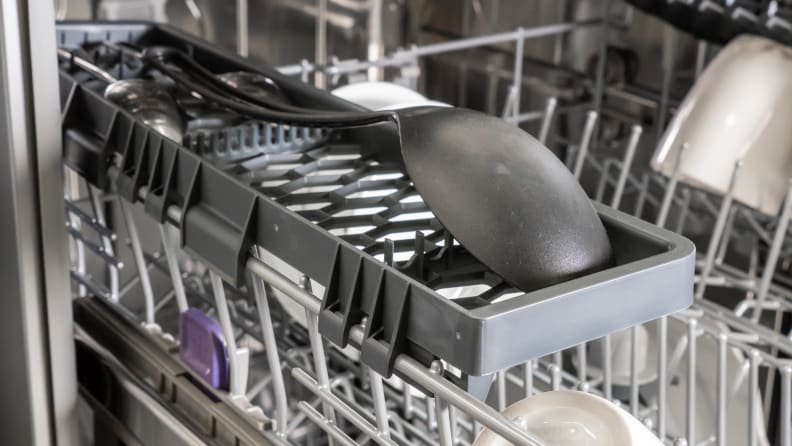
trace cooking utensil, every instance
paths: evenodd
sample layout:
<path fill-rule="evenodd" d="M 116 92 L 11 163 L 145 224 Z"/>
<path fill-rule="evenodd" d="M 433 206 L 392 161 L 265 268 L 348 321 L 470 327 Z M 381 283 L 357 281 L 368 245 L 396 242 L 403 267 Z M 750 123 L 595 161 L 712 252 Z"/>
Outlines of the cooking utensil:
<path fill-rule="evenodd" d="M 771 216 L 778 212 L 786 194 L 789 179 L 792 175 L 792 127 L 788 124 L 792 113 L 792 79 L 788 74 L 792 69 L 792 49 L 761 37 L 747 35 L 736 38 L 723 49 L 706 69 L 686 97 L 665 133 L 651 163 L 653 169 L 671 176 L 683 142 L 690 144 L 681 161 L 680 180 L 714 193 L 726 194 L 735 161 L 742 159 L 743 165 L 734 190 L 734 199 Z"/>
<path fill-rule="evenodd" d="M 160 83 L 152 80 L 142 79 L 127 79 L 114 82 L 107 86 L 104 93 L 105 97 L 121 106 L 166 137 L 177 142 L 182 142 L 184 125 L 180 112 L 168 89 Z"/>
<path fill-rule="evenodd" d="M 424 200 L 447 229 L 475 256 L 512 284 L 523 290 L 534 290 L 607 267 L 611 260 L 611 247 L 603 226 L 584 191 L 563 164 L 547 149 L 530 135 L 500 119 L 465 109 L 428 107 L 401 110 L 397 112 L 402 153 L 408 173 Z"/>
<path fill-rule="evenodd" d="M 257 99 L 268 101 L 276 101 L 286 103 L 290 102 L 279 87 L 271 78 L 259 73 L 244 71 L 235 71 L 217 75 L 218 79 L 233 88 Z"/>
<path fill-rule="evenodd" d="M 611 247 L 603 226 L 584 191 L 563 164 L 543 145 L 517 127 L 479 112 L 454 108 L 424 107 L 372 112 L 317 112 L 288 106 L 289 111 L 278 111 L 247 101 L 248 94 L 230 98 L 216 92 L 218 82 L 234 93 L 234 89 L 199 69 L 197 74 L 204 83 L 172 68 L 169 63 L 190 60 L 187 56 L 171 48 L 149 48 L 141 57 L 178 84 L 221 106 L 254 118 L 303 126 L 338 127 L 356 127 L 387 122 L 395 124 L 405 168 L 418 191 L 441 222 L 476 257 L 513 285 L 525 291 L 538 289 L 604 268 L 611 263 Z M 198 64 L 189 61 L 187 69 Z"/>

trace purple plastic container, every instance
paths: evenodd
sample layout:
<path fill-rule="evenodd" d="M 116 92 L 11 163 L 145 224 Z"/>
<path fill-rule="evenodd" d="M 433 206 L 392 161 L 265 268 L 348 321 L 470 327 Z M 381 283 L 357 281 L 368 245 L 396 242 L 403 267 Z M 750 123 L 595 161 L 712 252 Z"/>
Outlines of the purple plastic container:
<path fill-rule="evenodd" d="M 217 322 L 198 309 L 192 308 L 180 314 L 180 356 L 183 362 L 210 385 L 217 389 L 228 390 L 230 377 L 229 357 L 225 341 L 220 327 Z"/>

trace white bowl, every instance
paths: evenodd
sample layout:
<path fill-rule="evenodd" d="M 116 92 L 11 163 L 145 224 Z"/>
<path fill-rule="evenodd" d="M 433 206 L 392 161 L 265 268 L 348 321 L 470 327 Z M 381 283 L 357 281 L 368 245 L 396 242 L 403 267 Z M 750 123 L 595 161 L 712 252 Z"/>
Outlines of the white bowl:
<path fill-rule="evenodd" d="M 718 344 L 715 337 L 706 335 L 697 336 L 695 411 L 695 428 L 697 445 L 714 437 L 717 417 L 717 369 Z M 728 348 L 726 362 L 727 403 L 726 422 L 726 446 L 745 445 L 748 437 L 749 392 L 750 384 L 747 371 L 748 363 L 744 354 L 738 348 Z M 669 369 L 668 375 L 667 406 L 667 430 L 669 435 L 676 437 L 686 436 L 687 409 L 686 405 L 688 366 L 686 352 L 673 370 Z M 669 317 L 668 330 L 668 351 L 670 360 L 680 340 L 687 341 L 687 325 Z M 754 413 L 757 425 L 757 445 L 762 446 L 770 446 L 767 438 L 761 400 L 757 391 Z M 725 324 L 719 322 L 700 320 L 699 325 L 717 333 L 728 333 L 729 329 Z"/>
<path fill-rule="evenodd" d="M 638 346 L 636 350 L 638 355 L 638 385 L 644 385 L 656 380 L 658 373 L 656 348 L 657 344 L 657 332 L 655 323 L 651 322 L 637 326 L 637 334 Z M 611 334 L 611 383 L 615 386 L 629 386 L 631 382 L 631 329 L 626 329 Z M 587 344 L 587 376 L 594 381 L 602 376 L 603 352 L 603 346 L 602 337 Z M 579 367 L 579 361 L 576 354 L 572 359 L 573 366 Z"/>
<path fill-rule="evenodd" d="M 667 432 L 671 437 L 682 438 L 686 437 L 686 419 L 687 415 L 686 396 L 688 371 L 687 358 L 688 326 L 677 319 L 668 318 L 668 352 L 669 368 L 667 378 Z M 703 442 L 715 435 L 717 410 L 716 403 L 717 387 L 717 358 L 718 346 L 715 337 L 703 334 L 697 337 L 696 386 L 696 403 L 695 424 L 697 441 Z M 738 348 L 728 348 L 727 353 L 727 387 L 730 391 L 727 415 L 727 445 L 741 445 L 748 434 L 749 382 L 747 378 L 747 358 Z M 656 386 L 642 387 L 657 380 L 658 341 L 656 320 L 639 326 L 638 369 L 638 381 L 643 398 L 653 402 L 656 398 Z M 617 386 L 630 386 L 630 334 L 629 329 L 611 334 L 612 350 L 611 362 L 612 372 L 612 385 Z M 591 380 L 599 379 L 601 375 L 602 344 L 600 340 L 589 342 L 587 374 Z M 761 401 L 757 396 L 755 417 L 758 421 L 758 445 L 764 446 L 768 444 L 764 428 L 764 416 L 761 410 Z M 700 329 L 713 333 L 729 333 L 728 327 L 720 322 L 703 319 L 698 321 Z M 679 350 L 682 355 L 674 359 L 675 350 Z M 577 357 L 573 355 L 573 365 L 578 366 Z"/>
<path fill-rule="evenodd" d="M 565 390 L 559 390 L 542 393 L 521 400 L 506 408 L 502 413 L 505 417 L 518 423 L 549 446 L 607 446 L 615 445 L 630 446 L 659 446 L 663 444 L 645 426 L 627 412 L 601 397 L 584 392 Z M 505 446 L 511 443 L 486 428 L 476 439 L 472 446 Z"/>
<path fill-rule="evenodd" d="M 741 158 L 744 164 L 739 175 L 734 192 L 735 199 L 770 216 L 777 213 L 784 199 L 792 172 L 792 78 L 792 49 L 762 37 L 743 35 L 730 42 L 712 61 L 687 95 L 668 127 L 652 159 L 652 168 L 666 175 L 671 175 L 682 143 L 690 144 L 681 161 L 680 180 L 692 185 L 717 194 L 726 194 L 735 162 Z"/>
<path fill-rule="evenodd" d="M 402 108 L 419 105 L 427 105 L 428 99 L 419 93 L 407 87 L 388 82 L 361 82 L 339 87 L 331 92 L 333 95 L 362 106 L 373 110 Z M 401 105 L 401 107 L 394 107 L 394 105 Z"/>

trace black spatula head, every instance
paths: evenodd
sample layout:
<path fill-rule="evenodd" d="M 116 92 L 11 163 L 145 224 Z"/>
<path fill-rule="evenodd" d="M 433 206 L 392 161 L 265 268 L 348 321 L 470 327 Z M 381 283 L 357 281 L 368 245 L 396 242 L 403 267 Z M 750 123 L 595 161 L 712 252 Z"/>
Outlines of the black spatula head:
<path fill-rule="evenodd" d="M 611 261 L 611 246 L 602 223 L 585 193 L 573 176 L 554 154 L 527 133 L 503 120 L 469 110 L 454 108 L 421 107 L 398 111 L 398 124 L 404 162 L 407 170 L 418 191 L 441 222 L 471 253 L 510 283 L 525 291 L 538 289 L 607 267 Z"/>

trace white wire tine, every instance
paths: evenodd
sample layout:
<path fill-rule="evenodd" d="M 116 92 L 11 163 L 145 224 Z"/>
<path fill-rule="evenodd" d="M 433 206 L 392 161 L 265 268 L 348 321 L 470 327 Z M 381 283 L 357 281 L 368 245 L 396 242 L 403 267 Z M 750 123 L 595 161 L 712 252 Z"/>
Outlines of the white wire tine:
<path fill-rule="evenodd" d="M 576 346 L 576 351 L 578 358 L 578 376 L 579 384 L 582 385 L 587 382 L 587 343 L 583 343 Z"/>
<path fill-rule="evenodd" d="M 717 407 L 716 428 L 716 436 L 717 446 L 726 446 L 727 441 L 726 434 L 726 429 L 728 401 L 726 391 L 727 369 L 727 353 L 728 345 L 727 343 L 728 337 L 726 333 L 720 333 L 717 339 L 718 345 L 717 368 L 717 396 L 716 403 Z"/>
<path fill-rule="evenodd" d="M 318 329 L 318 316 L 306 308 L 305 312 L 311 350 L 314 361 L 314 368 L 319 386 L 330 391 L 329 378 L 326 361 L 323 343 L 321 336 Z M 336 418 L 333 408 L 328 402 L 323 405 L 323 415 L 329 420 L 335 422 Z M 310 280 L 307 276 L 302 276 L 300 280 L 300 287 L 310 293 L 311 289 Z"/>
<path fill-rule="evenodd" d="M 414 414 L 414 410 L 415 410 L 413 397 L 412 392 L 413 387 L 405 382 L 403 386 L 403 405 L 402 409 L 403 411 L 403 415 L 406 420 L 411 420 Z"/>
<path fill-rule="evenodd" d="M 514 124 L 518 124 L 517 120 L 515 119 L 515 115 L 514 111 L 516 98 L 516 90 L 514 86 L 510 86 L 508 91 L 504 105 L 501 115 L 503 119 Z"/>
<path fill-rule="evenodd" d="M 698 322 L 696 318 L 691 318 L 688 322 L 688 366 L 687 370 L 686 407 L 686 436 L 688 445 L 696 445 L 696 371 L 697 357 L 697 330 Z"/>
<path fill-rule="evenodd" d="M 132 212 L 131 205 L 120 198 L 118 198 L 122 214 L 129 237 L 138 274 L 144 297 L 145 313 L 145 323 L 149 329 L 156 326 L 155 315 L 155 305 L 153 291 L 150 280 L 148 268 L 146 264 L 135 221 Z"/>
<path fill-rule="evenodd" d="M 106 227 L 106 221 L 103 208 L 103 204 L 98 194 L 94 189 L 94 187 L 89 184 L 87 188 L 92 207 L 98 224 Z M 114 302 L 118 302 L 119 298 L 119 269 L 116 265 L 108 264 L 109 283 L 110 293 L 110 299 Z M 106 253 L 111 256 L 115 256 L 113 245 L 113 240 L 106 236 L 102 236 L 103 247 Z"/>
<path fill-rule="evenodd" d="M 328 39 L 327 30 L 328 0 L 318 0 L 315 27 L 315 41 L 314 45 L 315 51 L 315 65 L 325 65 L 327 61 L 327 43 Z M 327 86 L 325 73 L 317 69 L 314 73 L 314 84 L 318 89 L 323 89 Z"/>
<path fill-rule="evenodd" d="M 558 101 L 556 97 L 551 97 L 547 99 L 543 117 L 540 129 L 537 140 L 544 145 L 547 145 L 547 141 L 555 113 L 557 107 Z"/>
<path fill-rule="evenodd" d="M 441 446 L 453 446 L 453 438 L 450 414 L 450 405 L 442 399 L 437 398 L 436 405 L 438 424 L 438 432 L 439 442 Z"/>
<path fill-rule="evenodd" d="M 458 417 L 456 407 L 449 405 L 449 416 L 451 439 L 451 445 L 455 445 L 459 442 L 458 435 Z"/>
<path fill-rule="evenodd" d="M 367 60 L 373 62 L 380 60 L 384 57 L 383 26 L 383 14 L 384 0 L 368 0 L 369 9 L 367 25 L 368 35 Z M 369 81 L 381 81 L 384 74 L 384 67 L 372 66 L 367 71 L 367 77 Z"/>
<path fill-rule="evenodd" d="M 507 402 L 506 383 L 507 385 L 506 375 L 507 371 L 505 370 L 499 370 L 496 375 L 497 395 L 497 407 L 499 411 L 503 411 L 507 407 Z"/>
<path fill-rule="evenodd" d="M 722 265 L 730 243 L 732 240 L 732 233 L 734 229 L 734 225 L 738 208 L 732 207 L 729 213 L 723 234 L 721 238 L 716 256 L 714 261 L 716 265 Z"/>
<path fill-rule="evenodd" d="M 552 390 L 561 390 L 561 368 L 555 364 L 551 364 L 548 368 L 551 376 L 551 386 Z"/>
<path fill-rule="evenodd" d="M 635 206 L 633 211 L 633 215 L 641 219 L 643 213 L 643 209 L 646 202 L 650 182 L 651 178 L 650 173 L 644 171 L 640 184 L 638 196 L 636 200 Z"/>
<path fill-rule="evenodd" d="M 532 397 L 534 389 L 533 376 L 534 361 L 529 359 L 524 365 L 524 374 L 523 378 L 524 392 L 525 397 Z"/>
<path fill-rule="evenodd" d="M 617 164 L 617 160 L 614 158 L 608 158 L 602 163 L 602 167 L 600 170 L 600 175 L 598 183 L 596 189 L 594 201 L 600 202 L 604 202 L 604 196 L 606 187 L 609 182 L 610 178 L 610 172 L 612 166 Z"/>
<path fill-rule="evenodd" d="M 520 104 L 523 73 L 523 65 L 525 38 L 525 29 L 519 26 L 516 31 L 513 80 L 513 93 L 514 95 L 512 109 L 512 119 L 514 119 L 514 124 L 519 125 Z"/>
<path fill-rule="evenodd" d="M 790 217 L 792 210 L 792 181 L 790 181 L 787 193 L 774 235 L 756 295 L 756 305 L 752 314 L 752 321 L 756 323 L 758 322 L 762 312 L 762 307 L 767 297 L 783 243 L 785 239 Z"/>
<path fill-rule="evenodd" d="M 658 435 L 661 440 L 665 440 L 666 436 L 666 422 L 668 374 L 668 343 L 667 336 L 668 316 L 663 316 L 658 321 L 657 327 L 658 333 L 658 389 L 657 404 L 658 408 L 657 415 L 657 423 Z"/>
<path fill-rule="evenodd" d="M 217 314 L 222 332 L 225 339 L 229 359 L 230 371 L 230 384 L 229 393 L 232 398 L 244 397 L 246 392 L 247 377 L 248 371 L 248 350 L 245 348 L 237 348 L 234 330 L 230 317 L 226 296 L 221 277 L 213 271 L 209 270 L 210 280 L 214 297 Z"/>
<path fill-rule="evenodd" d="M 733 200 L 734 189 L 741 169 L 743 165 L 743 161 L 738 159 L 733 169 L 727 191 L 723 198 L 711 237 L 708 246 L 704 265 L 701 272 L 698 285 L 695 292 L 695 298 L 702 299 L 707 286 L 707 282 L 712 271 L 715 256 L 717 252 L 719 244 Z"/>
<path fill-rule="evenodd" d="M 610 334 L 608 334 L 603 337 L 602 350 L 602 361 L 603 383 L 603 394 L 606 400 L 611 401 L 613 397 L 612 394 L 613 387 L 612 386 L 612 338 Z"/>
<path fill-rule="evenodd" d="M 757 410 L 761 409 L 757 407 L 758 391 L 758 368 L 761 360 L 761 356 L 757 350 L 753 349 L 749 355 L 750 364 L 748 397 L 749 401 L 748 427 L 748 446 L 756 446 L 758 442 L 758 425 L 759 421 L 757 415 Z"/>
<path fill-rule="evenodd" d="M 379 435 L 389 438 L 390 434 L 387 406 L 383 387 L 382 378 L 377 372 L 370 368 L 369 367 L 370 389 L 374 407 L 377 430 Z"/>
<path fill-rule="evenodd" d="M 681 193 L 682 195 L 682 202 L 680 208 L 676 226 L 673 230 L 681 235 L 684 232 L 685 226 L 690 209 L 691 199 L 692 194 L 690 193 L 690 189 L 684 188 Z"/>
<path fill-rule="evenodd" d="M 266 286 L 261 278 L 251 273 L 250 275 L 260 322 L 265 351 L 272 380 L 275 403 L 275 434 L 281 436 L 285 436 L 288 423 L 288 401 L 284 384 L 283 371 L 280 360 L 268 300 Z M 253 247 L 254 255 L 259 256 L 258 247 Z"/>
<path fill-rule="evenodd" d="M 741 365 L 739 369 L 735 375 L 732 380 L 731 385 L 728 390 L 729 392 L 729 398 L 734 398 L 738 393 L 744 381 L 746 380 L 750 373 L 750 364 L 749 360 L 744 360 Z"/>
<path fill-rule="evenodd" d="M 780 446 L 792 446 L 792 365 L 786 365 L 781 368 L 781 401 L 780 432 Z"/>
<path fill-rule="evenodd" d="M 584 128 L 580 145 L 579 145 L 573 172 L 576 179 L 580 179 L 586 156 L 587 156 L 598 117 L 598 113 L 592 110 L 587 112 Z"/>
<path fill-rule="evenodd" d="M 174 240 L 170 237 L 169 230 L 166 226 L 166 223 L 161 223 L 159 227 L 161 241 L 168 266 L 168 269 L 174 292 L 179 312 L 182 313 L 188 310 L 188 304 L 177 256 L 175 251 Z"/>
<path fill-rule="evenodd" d="M 248 0 L 236 0 L 236 15 L 237 37 L 237 51 L 240 56 L 244 57 L 248 56 L 249 39 L 248 30 L 249 21 L 248 8 Z"/>
<path fill-rule="evenodd" d="M 626 182 L 628 178 L 633 160 L 640 138 L 643 128 L 639 125 L 632 125 L 630 136 L 622 163 L 622 167 L 617 182 L 611 203 L 611 207 L 618 209 L 623 195 Z"/>
<path fill-rule="evenodd" d="M 638 326 L 636 324 L 630 328 L 630 411 L 633 416 L 638 417 L 639 413 L 639 394 L 638 371 Z"/>
<path fill-rule="evenodd" d="M 453 446 L 453 435 L 451 421 L 450 405 L 444 400 L 435 395 L 435 404 L 437 419 L 438 438 L 441 446 Z M 435 361 L 431 364 L 430 371 L 439 377 L 442 376 L 444 368 L 441 361 Z M 498 372 L 499 381 L 503 381 L 504 387 L 506 382 L 505 375 L 505 370 Z M 500 376 L 503 372 L 503 377 Z"/>
<path fill-rule="evenodd" d="M 660 227 L 664 227 L 669 213 L 681 172 L 682 162 L 685 154 L 689 148 L 689 144 L 686 142 L 681 145 L 676 158 L 672 173 L 668 181 L 657 217 L 656 225 Z"/>
<path fill-rule="evenodd" d="M 438 427 L 437 415 L 436 408 L 436 402 L 435 398 L 426 397 L 426 405 L 427 429 L 430 431 L 435 431 Z"/>

